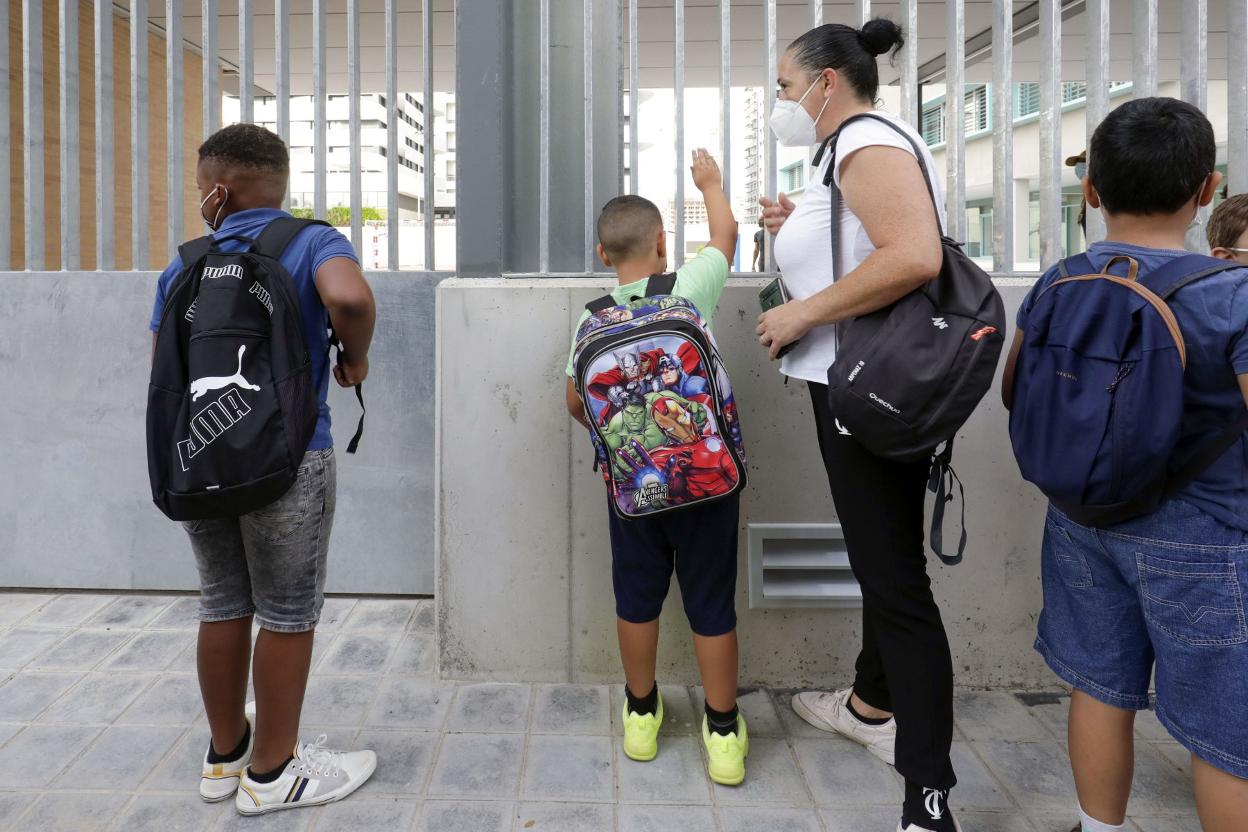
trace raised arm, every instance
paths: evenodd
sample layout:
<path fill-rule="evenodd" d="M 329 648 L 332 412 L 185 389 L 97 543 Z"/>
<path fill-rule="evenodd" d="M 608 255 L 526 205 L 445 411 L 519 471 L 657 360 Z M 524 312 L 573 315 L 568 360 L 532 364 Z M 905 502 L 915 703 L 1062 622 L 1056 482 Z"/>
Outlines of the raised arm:
<path fill-rule="evenodd" d="M 702 193 L 707 210 L 710 239 L 708 245 L 721 251 L 731 265 L 735 256 L 738 233 L 737 223 L 723 188 L 722 174 L 714 158 L 703 147 L 693 151 L 692 173 L 695 184 Z"/>

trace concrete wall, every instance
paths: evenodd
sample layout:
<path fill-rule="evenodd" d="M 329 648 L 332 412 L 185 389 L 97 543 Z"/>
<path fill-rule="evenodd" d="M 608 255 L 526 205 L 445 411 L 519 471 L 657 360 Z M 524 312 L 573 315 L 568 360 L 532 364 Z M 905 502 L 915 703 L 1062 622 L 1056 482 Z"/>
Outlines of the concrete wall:
<path fill-rule="evenodd" d="M 5 391 L 0 416 L 0 587 L 155 589 L 198 589 L 198 581 L 185 535 L 152 506 L 146 466 L 144 417 L 151 345 L 148 329 L 156 274 L 132 273 L 0 273 L 0 373 Z M 330 383 L 339 453 L 339 496 L 327 587 L 330 591 L 374 593 L 430 593 L 433 588 L 433 298 L 438 275 L 407 273 L 370 273 L 380 315 L 365 395 L 369 411 L 365 437 L 356 457 L 343 452 L 360 412 L 353 397 Z"/>
<path fill-rule="evenodd" d="M 564 412 L 565 365 L 571 331 L 584 304 L 608 287 L 591 280 L 451 279 L 438 288 L 438 599 L 442 675 L 450 678 L 598 682 L 619 680 L 603 484 L 592 466 L 589 440 Z M 932 574 L 950 633 L 959 685 L 1037 686 L 1054 681 L 1030 648 L 1041 599 L 1038 556 L 1043 503 L 1020 479 L 1011 454 L 1002 406 L 993 394 L 973 417 L 960 438 L 954 463 L 967 487 L 971 540 L 964 565 L 945 569 L 933 559 Z M 752 466 L 741 519 L 746 523 L 831 521 L 835 516 L 819 458 L 806 386 L 783 381 L 753 339 L 760 279 L 734 279 L 719 307 L 716 332 L 734 382 Z M 743 533 L 738 588 L 743 684 L 797 685 L 842 683 L 851 679 L 861 620 L 858 610 L 748 610 Z M 674 591 L 663 614 L 659 677 L 665 682 L 693 683 L 697 678 L 686 621 Z M 1003 288 L 1012 316 L 1025 291 L 1026 281 L 1005 281 Z"/>

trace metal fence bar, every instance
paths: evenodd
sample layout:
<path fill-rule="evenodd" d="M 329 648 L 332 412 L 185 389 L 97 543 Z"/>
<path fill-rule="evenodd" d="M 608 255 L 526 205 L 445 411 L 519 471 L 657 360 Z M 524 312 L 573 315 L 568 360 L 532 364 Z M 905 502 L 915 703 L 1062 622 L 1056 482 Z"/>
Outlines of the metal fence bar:
<path fill-rule="evenodd" d="M 360 35 L 359 0 L 347 0 L 347 48 L 349 131 L 349 154 L 350 220 L 352 244 L 358 254 L 363 249 L 362 196 L 361 100 Z"/>
<path fill-rule="evenodd" d="M 685 77 L 684 70 L 685 48 L 685 15 L 684 0 L 674 0 L 674 82 L 676 149 L 676 185 L 674 218 L 675 226 L 675 257 L 668 260 L 677 268 L 685 262 L 685 158 L 686 154 L 685 139 Z"/>
<path fill-rule="evenodd" d="M 44 134 L 42 116 L 43 92 L 42 15 L 42 0 L 23 0 L 22 13 L 24 159 L 24 217 L 25 265 L 27 270 L 42 270 L 44 266 L 44 222 L 42 214 L 44 199 Z"/>
<path fill-rule="evenodd" d="M 149 188 L 148 167 L 149 161 L 148 114 L 149 104 L 147 58 L 147 0 L 132 0 L 130 12 L 131 86 L 131 167 L 132 201 L 130 214 L 132 270 L 145 270 L 149 264 Z"/>
<path fill-rule="evenodd" d="M 290 24 L 289 16 L 290 0 L 274 0 L 276 102 L 276 126 L 279 137 L 289 146 L 290 140 Z M 283 208 L 289 210 L 292 201 L 289 186 L 283 198 Z"/>
<path fill-rule="evenodd" d="M 856 18 L 858 27 L 862 26 L 871 19 L 871 4 L 870 0 L 856 0 Z"/>
<path fill-rule="evenodd" d="M 115 143 L 114 128 L 113 7 L 106 3 L 96 3 L 94 7 L 95 133 L 95 174 L 96 270 L 105 271 L 115 269 L 115 184 L 114 159 Z M 9 268 L 11 259 L 9 247 L 9 177 L 0 177 L 0 244 L 5 247 L 0 260 L 0 268 Z M 0 69 L 0 81 L 4 91 L 0 103 L 0 112 L 9 112 L 7 60 L 8 38 L 0 38 L 0 48 L 6 56 Z M 0 170 L 8 170 L 8 118 L 0 126 L 5 135 L 3 154 L 0 158 Z M 8 4 L 0 4 L 0 31 L 8 31 Z"/>
<path fill-rule="evenodd" d="M 1085 19 L 1087 24 L 1086 51 L 1087 80 L 1086 131 L 1089 152 L 1088 157 L 1091 162 L 1090 144 L 1093 133 L 1108 112 L 1110 4 L 1111 0 L 1087 0 Z M 1105 239 L 1105 226 L 1101 212 L 1090 207 L 1086 211 L 1086 240 L 1088 244 Z"/>
<path fill-rule="evenodd" d="M 901 0 L 901 22 L 905 39 L 905 43 L 899 56 L 900 66 L 900 106 L 904 120 L 912 126 L 918 128 L 920 121 L 920 108 L 918 78 L 918 0 Z"/>
<path fill-rule="evenodd" d="M 775 98 L 774 88 L 778 72 L 777 35 L 777 0 L 764 0 L 764 23 L 763 38 L 766 51 L 767 71 L 764 90 L 764 171 L 763 175 L 765 195 L 774 200 L 778 195 L 777 142 L 770 130 L 770 126 Z M 769 235 L 765 247 L 767 262 L 763 267 L 763 271 L 772 272 L 776 270 L 774 254 L 774 236 Z"/>
<path fill-rule="evenodd" d="M 1040 0 L 1040 45 L 1041 65 L 1039 138 L 1040 144 L 1040 208 L 1039 233 L 1041 269 L 1047 269 L 1062 258 L 1064 246 L 1062 238 L 1061 83 L 1061 0 Z"/>
<path fill-rule="evenodd" d="M 422 7 L 422 52 L 424 127 L 424 187 L 425 203 L 424 207 L 425 267 L 429 272 L 435 270 L 435 186 L 434 163 L 434 127 L 435 123 L 433 70 L 434 64 L 433 13 L 430 0 L 424 0 Z M 549 184 L 546 178 L 544 187 Z M 545 21 L 549 24 L 549 15 Z"/>
<path fill-rule="evenodd" d="M 946 116 L 947 202 L 947 233 L 959 242 L 967 239 L 967 227 L 965 204 L 965 86 L 964 82 L 965 58 L 965 31 L 964 0 L 950 0 L 946 4 L 946 91 L 945 112 Z"/>
<path fill-rule="evenodd" d="M 1208 110 L 1208 61 L 1207 40 L 1208 20 L 1207 0 L 1189 0 L 1182 16 L 1181 33 L 1181 50 L 1180 89 L 1181 98 L 1204 111 Z M 1187 249 L 1203 253 L 1208 252 L 1208 243 L 1204 227 L 1209 215 L 1209 207 L 1198 208 L 1196 223 L 1186 232 Z"/>
<path fill-rule="evenodd" d="M 79 170 L 80 154 L 78 40 L 79 0 L 59 0 L 59 19 L 60 149 L 60 266 L 62 270 L 77 270 L 81 267 L 80 180 Z"/>
<path fill-rule="evenodd" d="M 593 61 L 593 32 L 594 0 L 582 0 L 584 33 L 583 46 L 583 155 L 584 170 L 583 241 L 584 266 L 586 274 L 592 274 L 595 270 L 594 222 L 595 216 L 595 183 L 593 86 L 594 82 Z"/>
<path fill-rule="evenodd" d="M 4 171 L 4 176 L 10 176 L 12 157 L 12 137 L 9 107 L 13 98 L 9 93 L 10 66 L 11 62 L 9 52 L 9 4 L 0 1 L 0 32 L 4 32 L 4 36 L 0 37 L 0 171 Z M 0 270 L 5 271 L 12 268 L 12 199 L 0 201 Z"/>
<path fill-rule="evenodd" d="M 1181 99 L 1199 107 L 1203 112 L 1208 110 L 1208 50 L 1207 45 L 1208 15 L 1207 0 L 1187 0 L 1182 20 L 1181 43 Z"/>
<path fill-rule="evenodd" d="M 325 220 L 327 213 L 327 109 L 326 25 L 326 0 L 313 0 L 313 62 L 314 133 L 313 142 L 314 168 L 314 217 Z"/>
<path fill-rule="evenodd" d="M 551 0 L 540 0 L 539 5 L 539 159 L 539 271 L 543 273 L 550 271 L 550 207 L 551 163 L 550 152 L 551 120 L 550 27 L 551 23 L 550 10 Z M 425 0 L 427 7 L 430 0 Z"/>
<path fill-rule="evenodd" d="M 201 46 L 203 66 L 202 73 L 202 104 L 203 134 L 205 138 L 216 132 L 221 127 L 221 102 L 220 75 L 218 53 L 218 0 L 201 0 Z"/>
<path fill-rule="evenodd" d="M 1248 191 L 1248 42 L 1243 35 L 1248 31 L 1248 2 L 1244 0 L 1232 0 L 1228 4 L 1228 83 L 1227 87 L 1228 105 L 1228 188 L 1230 193 L 1240 193 Z"/>
<path fill-rule="evenodd" d="M 998 273 L 1013 272 L 1015 262 L 1014 223 L 1013 92 L 1013 10 L 1010 0 L 994 0 L 992 21 L 993 103 L 992 123 L 993 141 L 993 257 L 994 271 Z"/>
<path fill-rule="evenodd" d="M 731 205 L 731 150 L 732 146 L 731 137 L 732 110 L 731 99 L 731 45 L 731 0 L 720 0 L 720 114 L 721 143 L 719 161 L 721 166 L 724 190 Z"/>
<path fill-rule="evenodd" d="M 620 0 L 612 0 L 612 9 L 614 13 L 616 44 L 617 88 L 616 92 L 617 110 L 616 114 L 618 127 L 617 137 L 617 194 L 626 194 L 625 174 L 626 170 L 627 123 L 625 97 L 627 86 L 627 67 L 624 49 L 627 10 Z"/>
<path fill-rule="evenodd" d="M 239 55 L 238 68 L 240 111 L 240 122 L 251 124 L 254 120 L 254 13 L 253 0 L 239 0 L 238 14 L 239 34 Z"/>
<path fill-rule="evenodd" d="M 1157 71 L 1158 49 L 1158 13 L 1157 0 L 1133 0 L 1133 94 L 1138 97 L 1150 97 L 1157 95 L 1158 77 Z M 1185 9 L 1184 16 L 1189 12 Z"/>
<path fill-rule="evenodd" d="M 185 188 L 184 165 L 184 78 L 181 0 L 166 0 L 166 85 L 168 214 L 169 218 L 167 251 L 171 257 L 183 240 L 184 233 L 182 203 Z"/>
<path fill-rule="evenodd" d="M 387 232 L 387 261 L 389 270 L 398 270 L 400 255 L 399 236 L 400 230 L 398 196 L 399 170 L 398 111 L 398 56 L 397 11 L 396 0 L 385 0 L 386 86 L 387 158 L 386 162 L 387 182 L 386 214 Z"/>
<path fill-rule="evenodd" d="M 638 0 L 629 0 L 628 15 L 629 67 L 629 193 L 638 194 L 638 170 L 639 150 L 638 143 L 639 127 L 638 123 L 639 101 L 639 60 L 638 29 Z"/>
<path fill-rule="evenodd" d="M 823 0 L 809 0 L 810 12 L 810 25 L 812 29 L 823 25 L 824 10 L 823 7 Z"/>

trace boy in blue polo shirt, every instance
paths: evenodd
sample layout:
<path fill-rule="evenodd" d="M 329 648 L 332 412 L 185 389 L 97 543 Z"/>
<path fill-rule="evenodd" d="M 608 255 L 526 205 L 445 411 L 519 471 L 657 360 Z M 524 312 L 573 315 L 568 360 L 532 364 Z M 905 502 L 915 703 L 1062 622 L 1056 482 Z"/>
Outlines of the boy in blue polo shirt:
<path fill-rule="evenodd" d="M 319 398 L 319 419 L 293 487 L 276 502 L 242 517 L 185 522 L 201 579 L 200 621 L 197 652 L 200 687 L 211 734 L 199 788 L 204 801 L 234 799 L 238 812 L 249 815 L 330 802 L 348 796 L 371 776 L 377 761 L 372 751 L 340 752 L 325 749 L 320 742 L 298 744 L 298 731 L 316 627 L 322 606 L 328 546 L 335 506 L 336 474 L 328 404 L 328 326 L 331 321 L 344 349 L 332 372 L 344 388 L 361 383 L 368 374 L 368 355 L 375 319 L 375 305 L 352 246 L 339 231 L 322 225 L 303 228 L 279 258 L 291 277 L 298 298 Z M 241 251 L 274 219 L 290 216 L 281 209 L 289 174 L 288 150 L 279 137 L 259 126 L 238 123 L 218 131 L 200 146 L 197 176 L 201 215 L 224 251 Z M 184 267 L 177 257 L 160 276 L 151 324 L 154 333 L 159 329 L 166 295 Z M 261 627 L 254 653 L 255 722 L 245 710 L 253 617 Z"/>

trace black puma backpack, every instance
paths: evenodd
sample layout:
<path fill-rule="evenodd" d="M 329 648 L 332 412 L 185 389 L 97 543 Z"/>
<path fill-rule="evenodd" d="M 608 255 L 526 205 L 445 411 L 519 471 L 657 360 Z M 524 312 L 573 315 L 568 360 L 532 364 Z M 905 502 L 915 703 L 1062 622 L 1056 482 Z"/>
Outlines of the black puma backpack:
<path fill-rule="evenodd" d="M 317 424 L 319 404 L 298 300 L 291 277 L 278 259 L 302 229 L 319 221 L 282 217 L 269 224 L 244 252 L 222 252 L 212 236 L 191 241 L 179 249 L 184 270 L 169 289 L 155 344 L 147 410 L 148 463 L 154 503 L 173 521 L 240 516 L 276 501 L 291 488 Z"/>

